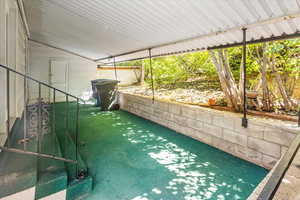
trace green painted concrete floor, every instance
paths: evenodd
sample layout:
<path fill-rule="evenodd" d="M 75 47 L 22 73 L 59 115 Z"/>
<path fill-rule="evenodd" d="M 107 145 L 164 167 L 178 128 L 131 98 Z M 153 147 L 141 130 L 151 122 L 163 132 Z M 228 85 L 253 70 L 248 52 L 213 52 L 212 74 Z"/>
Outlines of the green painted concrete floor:
<path fill-rule="evenodd" d="M 261 180 L 266 176 L 267 170 L 232 156 L 198 141 L 197 141 L 154 123 L 136 116 L 124 111 L 104 112 L 100 112 L 99 108 L 91 107 L 87 107 L 81 110 L 80 127 L 80 151 L 87 164 L 94 181 L 94 188 L 87 200 L 157 200 L 161 199 L 166 200 L 189 200 L 202 199 L 218 200 L 227 199 L 231 200 L 240 199 L 246 199 Z"/>
<path fill-rule="evenodd" d="M 32 187 L 35 185 L 36 181 L 37 160 L 35 156 L 31 156 L 20 154 L 4 151 L 0 152 L 0 198 L 19 192 Z M 23 139 L 24 130 L 22 129 L 23 125 L 23 120 L 17 119 L 11 131 L 10 136 L 10 140 L 9 147 L 20 149 L 24 148 L 23 144 L 19 144 L 17 140 Z M 26 146 L 28 151 L 36 152 L 37 148 L 37 144 L 35 140 L 30 140 Z M 8 142 L 5 144 L 8 145 Z"/>

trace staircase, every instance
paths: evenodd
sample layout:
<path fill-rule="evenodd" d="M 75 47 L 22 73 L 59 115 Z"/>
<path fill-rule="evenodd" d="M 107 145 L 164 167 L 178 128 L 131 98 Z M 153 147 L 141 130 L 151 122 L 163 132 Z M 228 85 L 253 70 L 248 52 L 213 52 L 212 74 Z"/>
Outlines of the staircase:
<path fill-rule="evenodd" d="M 79 98 L 26 75 L 13 70 L 0 64 L 0 69 L 6 70 L 6 76 L 7 84 L 3 91 L 6 91 L 7 107 L 6 139 L 4 145 L 0 145 L 0 199 L 27 190 L 31 188 L 35 188 L 35 193 L 33 199 L 45 199 L 49 196 L 64 192 L 66 200 L 82 199 L 89 194 L 92 188 L 92 179 L 88 174 L 88 170 L 86 165 L 80 155 L 79 148 L 79 112 L 82 100 Z M 12 123 L 10 109 L 10 80 L 11 74 L 21 77 L 24 81 L 24 99 L 23 114 Z M 35 96 L 30 88 L 37 88 Z"/>

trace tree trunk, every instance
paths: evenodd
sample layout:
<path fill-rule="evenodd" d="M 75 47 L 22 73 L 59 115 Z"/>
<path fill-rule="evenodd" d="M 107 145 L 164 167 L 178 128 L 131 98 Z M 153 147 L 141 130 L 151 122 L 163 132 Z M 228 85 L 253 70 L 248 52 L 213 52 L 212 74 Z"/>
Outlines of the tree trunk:
<path fill-rule="evenodd" d="M 261 71 L 261 79 L 263 95 L 263 102 L 262 100 L 263 106 L 263 110 L 267 111 L 271 111 L 270 101 L 270 97 L 268 85 L 267 78 L 267 60 L 266 56 L 263 56 L 263 60 L 261 66 L 260 73 Z"/>
<path fill-rule="evenodd" d="M 210 54 L 213 62 L 217 70 L 221 86 L 227 100 L 228 106 L 233 108 L 236 112 L 241 110 L 241 99 L 240 97 L 238 88 L 236 84 L 230 68 L 229 66 L 228 59 L 227 50 L 221 50 L 221 49 L 217 51 L 217 54 L 212 50 L 209 51 Z"/>
<path fill-rule="evenodd" d="M 265 111 L 271 111 L 272 107 L 271 104 L 270 95 L 267 78 L 268 60 L 267 55 L 264 53 L 266 48 L 266 44 L 264 44 L 261 46 L 256 47 L 257 61 L 260 67 L 259 70 L 261 75 L 260 84 L 260 85 L 262 89 L 262 109 Z M 259 90 L 259 88 L 256 89 Z"/>
<path fill-rule="evenodd" d="M 239 87 L 239 91 L 241 102 L 245 101 L 244 100 L 244 77 L 243 62 L 243 55 L 242 58 L 240 66 L 240 72 Z"/>
<path fill-rule="evenodd" d="M 271 66 L 273 74 L 275 74 L 275 80 L 278 86 L 279 91 L 281 96 L 283 100 L 283 104 L 286 111 L 288 111 L 292 109 L 294 105 L 289 96 L 285 88 L 280 74 L 276 69 L 275 63 L 275 59 L 273 56 L 271 59 L 271 62 L 269 63 Z"/>

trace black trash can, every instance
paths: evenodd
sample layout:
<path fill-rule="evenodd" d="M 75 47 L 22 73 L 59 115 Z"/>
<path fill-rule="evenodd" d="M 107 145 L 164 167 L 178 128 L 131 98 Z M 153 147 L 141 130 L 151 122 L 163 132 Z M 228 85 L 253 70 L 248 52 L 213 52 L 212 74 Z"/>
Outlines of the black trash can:
<path fill-rule="evenodd" d="M 119 81 L 115 80 L 103 79 L 92 80 L 92 82 L 93 96 L 96 98 L 98 106 L 100 106 L 102 111 L 115 110 L 119 109 L 118 100 L 118 94 L 117 85 Z"/>

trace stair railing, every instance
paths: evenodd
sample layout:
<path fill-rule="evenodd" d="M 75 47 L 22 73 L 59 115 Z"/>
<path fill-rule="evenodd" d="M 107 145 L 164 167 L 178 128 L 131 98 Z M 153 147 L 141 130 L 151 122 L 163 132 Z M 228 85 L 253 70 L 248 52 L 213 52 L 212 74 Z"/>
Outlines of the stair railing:
<path fill-rule="evenodd" d="M 65 162 L 76 166 L 75 172 L 76 172 L 75 176 L 79 178 L 80 168 L 79 170 L 78 151 L 79 118 L 79 108 L 80 102 L 85 102 L 80 98 L 41 81 L 3 65 L 0 64 L 0 69 L 6 70 L 6 131 L 7 137 L 4 145 L 0 145 L 0 150 L 5 151 L 36 156 L 39 158 L 45 158 L 57 160 Z M 54 155 L 43 152 L 42 145 L 44 134 L 43 129 L 46 122 L 50 125 L 51 132 L 55 137 L 56 131 L 56 114 L 57 94 L 61 94 L 65 96 L 65 103 L 66 105 L 64 118 L 65 122 L 65 126 L 63 130 L 65 139 L 72 140 L 75 147 L 75 151 L 74 156 L 67 157 L 67 144 L 61 144 L 63 149 L 63 156 L 59 155 Z M 23 138 L 20 140 L 23 145 L 13 143 L 13 135 L 11 135 L 12 130 L 11 111 L 11 93 L 10 95 L 11 87 L 11 83 L 10 76 L 13 74 L 23 77 L 24 83 L 24 104 L 23 119 L 24 123 Z M 38 85 L 38 92 L 37 103 L 33 104 L 37 113 L 35 113 L 35 117 L 28 116 L 29 103 L 28 88 L 28 80 Z M 45 110 L 42 95 L 42 86 L 49 90 L 49 104 L 51 103 L 52 114 L 48 114 L 48 120 L 44 119 Z M 33 136 L 28 134 L 29 128 L 28 121 L 35 120 L 31 118 L 36 118 L 36 123 L 32 123 L 36 125 L 36 135 Z M 27 144 L 30 139 L 36 139 L 37 147 L 36 151 L 27 148 Z M 70 98 L 74 98 L 75 110 L 73 117 L 70 121 L 70 111 L 69 106 L 70 102 Z M 51 97 L 50 93 L 52 93 L 52 104 L 51 101 Z M 72 123 L 72 127 L 72 131 L 70 125 Z M 19 149 L 21 145 L 23 149 Z"/>

